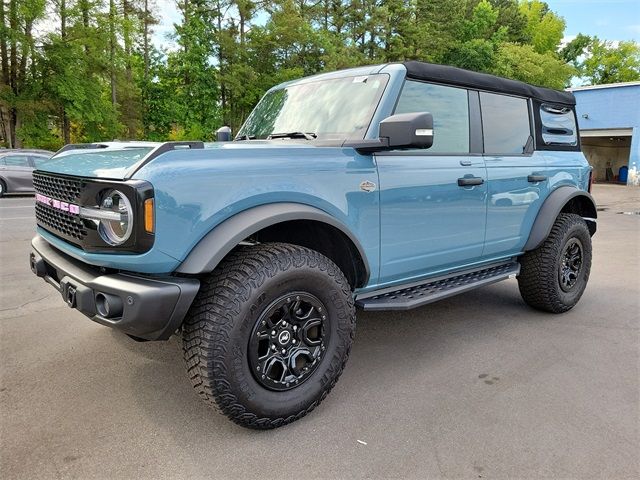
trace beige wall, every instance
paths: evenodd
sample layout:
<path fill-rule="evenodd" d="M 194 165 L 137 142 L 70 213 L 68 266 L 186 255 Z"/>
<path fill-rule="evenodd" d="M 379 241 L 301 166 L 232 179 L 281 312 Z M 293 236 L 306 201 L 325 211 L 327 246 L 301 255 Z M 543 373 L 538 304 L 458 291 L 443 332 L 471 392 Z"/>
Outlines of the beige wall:
<path fill-rule="evenodd" d="M 628 164 L 630 152 L 630 145 L 631 137 L 587 137 L 581 139 L 582 147 L 583 152 L 589 162 L 594 168 L 594 181 L 605 182 L 606 168 L 611 168 L 616 177 L 620 167 Z"/>

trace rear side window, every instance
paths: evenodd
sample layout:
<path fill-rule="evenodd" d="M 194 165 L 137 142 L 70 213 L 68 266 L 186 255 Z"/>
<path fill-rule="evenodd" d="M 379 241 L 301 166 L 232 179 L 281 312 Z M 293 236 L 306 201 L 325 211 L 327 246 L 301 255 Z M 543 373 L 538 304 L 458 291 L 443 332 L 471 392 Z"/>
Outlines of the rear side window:
<path fill-rule="evenodd" d="M 531 136 L 530 120 L 527 100 L 520 98 L 497 94 L 480 92 L 481 111 L 484 139 L 484 151 L 488 154 L 506 155 L 511 154 L 523 154 Z"/>
<path fill-rule="evenodd" d="M 2 164 L 8 167 L 29 167 L 30 165 L 27 156 L 17 155 L 10 155 L 6 156 L 0 160 L 0 164 Z"/>
<path fill-rule="evenodd" d="M 434 142 L 427 152 L 438 153 L 459 153 L 463 154 L 469 152 L 469 121 L 468 94 L 466 89 L 431 84 L 409 80 L 406 81 L 396 107 L 395 114 L 422 112 L 428 112 L 433 115 L 434 125 Z"/>
<path fill-rule="evenodd" d="M 574 112 L 570 107 L 558 106 L 543 103 L 540 107 L 540 118 L 542 126 L 542 139 L 546 145 L 568 145 L 573 146 L 577 145 L 577 131 Z"/>

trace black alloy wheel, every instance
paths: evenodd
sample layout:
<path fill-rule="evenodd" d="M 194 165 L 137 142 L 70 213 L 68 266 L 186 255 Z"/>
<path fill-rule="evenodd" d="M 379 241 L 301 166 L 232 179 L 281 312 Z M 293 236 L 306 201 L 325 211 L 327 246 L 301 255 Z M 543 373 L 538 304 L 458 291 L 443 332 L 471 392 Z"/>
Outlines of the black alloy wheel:
<path fill-rule="evenodd" d="M 569 240 L 564 247 L 558 271 L 560 286 L 564 292 L 568 292 L 576 285 L 583 263 L 583 246 L 579 239 L 574 237 Z"/>
<path fill-rule="evenodd" d="M 294 292 L 282 296 L 267 307 L 255 324 L 249 344 L 248 355 L 254 377 L 260 384 L 272 390 L 280 391 L 295 388 L 311 376 L 321 362 L 323 352 L 330 333 L 324 326 L 327 309 L 317 297 L 305 292 Z"/>

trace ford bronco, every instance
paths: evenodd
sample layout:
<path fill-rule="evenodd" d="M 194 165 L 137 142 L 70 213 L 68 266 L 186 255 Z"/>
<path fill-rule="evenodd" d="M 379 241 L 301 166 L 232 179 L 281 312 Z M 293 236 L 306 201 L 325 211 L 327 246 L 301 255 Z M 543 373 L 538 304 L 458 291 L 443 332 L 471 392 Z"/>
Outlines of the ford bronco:
<path fill-rule="evenodd" d="M 332 389 L 344 368 L 355 335 L 355 310 L 405 310 L 509 278 L 517 278 L 521 296 L 530 307 L 558 314 L 573 308 L 585 290 L 591 266 L 591 236 L 596 232 L 596 208 L 590 193 L 591 168 L 581 152 L 573 94 L 461 69 L 412 61 L 344 70 L 288 82 L 268 90 L 232 141 L 155 143 L 149 142 L 112 142 L 66 146 L 34 174 L 37 231 L 29 258 L 32 271 L 58 290 L 66 303 L 96 322 L 119 330 L 138 340 L 164 340 L 179 332 L 189 377 L 200 396 L 239 425 L 266 430 L 289 423 L 312 411 Z"/>

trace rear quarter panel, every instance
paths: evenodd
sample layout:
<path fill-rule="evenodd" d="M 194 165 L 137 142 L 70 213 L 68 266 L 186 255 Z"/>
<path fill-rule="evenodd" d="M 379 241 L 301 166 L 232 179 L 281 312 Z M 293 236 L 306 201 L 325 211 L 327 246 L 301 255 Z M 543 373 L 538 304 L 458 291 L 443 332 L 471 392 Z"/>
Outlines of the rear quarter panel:
<path fill-rule="evenodd" d="M 574 186 L 581 190 L 588 190 L 589 176 L 591 171 L 591 167 L 582 152 L 558 151 L 544 151 L 544 155 L 547 162 L 549 189 L 550 193 L 561 186 Z"/>

